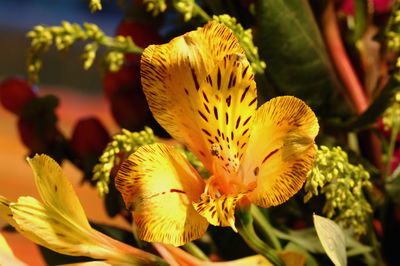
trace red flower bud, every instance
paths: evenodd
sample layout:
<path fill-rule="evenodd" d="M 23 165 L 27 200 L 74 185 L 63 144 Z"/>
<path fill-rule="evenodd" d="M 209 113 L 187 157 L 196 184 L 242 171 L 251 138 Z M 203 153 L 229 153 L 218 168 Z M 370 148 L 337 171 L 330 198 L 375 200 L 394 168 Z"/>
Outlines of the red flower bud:
<path fill-rule="evenodd" d="M 25 105 L 33 99 L 37 97 L 34 88 L 24 80 L 16 78 L 9 78 L 0 83 L 0 100 L 3 106 L 8 110 L 16 114 L 20 113 Z"/>
<path fill-rule="evenodd" d="M 143 93 L 140 87 L 136 86 L 129 89 L 122 89 L 115 93 L 114 94 L 111 100 L 111 108 L 112 114 L 117 123 L 123 128 L 134 131 L 142 130 L 147 123 L 146 122 L 151 118 L 151 114 Z"/>
<path fill-rule="evenodd" d="M 63 152 L 63 148 L 64 138 L 57 128 L 55 127 L 42 128 L 42 127 L 33 121 L 30 121 L 20 117 L 17 124 L 20 137 L 23 144 L 33 153 L 44 153 L 48 154 L 57 159 L 62 157 Z"/>
<path fill-rule="evenodd" d="M 89 157 L 95 156 L 96 158 L 101 155 L 103 151 L 110 139 L 110 137 L 106 129 L 98 119 L 94 117 L 90 117 L 83 119 L 79 120 L 76 124 L 69 144 L 73 155 L 79 159 L 84 160 Z"/>
<path fill-rule="evenodd" d="M 132 88 L 140 87 L 140 70 L 139 65 L 134 64 L 129 66 L 123 66 L 119 71 L 115 72 L 109 72 L 104 76 L 103 81 L 104 92 L 107 98 L 111 99 L 114 93 L 121 90 L 128 90 Z"/>

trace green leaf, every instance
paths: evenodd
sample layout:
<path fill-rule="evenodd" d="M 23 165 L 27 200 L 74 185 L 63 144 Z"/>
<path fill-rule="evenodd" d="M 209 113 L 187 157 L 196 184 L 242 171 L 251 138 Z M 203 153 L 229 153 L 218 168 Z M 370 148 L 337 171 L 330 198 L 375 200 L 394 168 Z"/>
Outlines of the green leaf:
<path fill-rule="evenodd" d="M 343 266 L 347 265 L 346 244 L 346 240 L 345 235 L 342 229 L 333 221 L 327 218 L 314 214 L 313 216 L 315 228 L 318 236 L 328 256 L 336 266 Z"/>
<path fill-rule="evenodd" d="M 367 25 L 368 13 L 368 7 L 369 1 L 367 0 L 356 0 L 355 2 L 354 0 L 355 14 L 355 21 L 353 36 L 352 35 L 353 39 L 354 42 L 361 38 L 365 31 Z"/>
<path fill-rule="evenodd" d="M 256 43 L 259 48 L 260 57 L 266 62 L 267 66 L 266 70 L 267 76 L 273 87 L 277 89 L 280 94 L 287 94 L 296 96 L 304 100 L 320 115 L 327 115 L 328 113 L 336 110 L 338 105 L 330 105 L 337 95 L 338 88 L 341 86 L 338 80 L 328 55 L 316 22 L 307 0 L 264 0 L 258 2 L 256 9 L 258 26 L 257 31 L 257 41 Z"/>
<path fill-rule="evenodd" d="M 315 228 L 306 228 L 308 229 L 296 230 L 290 230 L 289 229 L 287 233 L 285 233 L 276 229 L 274 229 L 274 233 L 277 237 L 281 239 L 288 240 L 294 243 L 308 251 L 314 253 L 324 253 L 324 250 L 321 244 L 318 240 L 318 238 L 314 229 Z"/>
<path fill-rule="evenodd" d="M 400 85 L 399 81 L 393 78 L 389 82 L 376 98 L 370 106 L 362 115 L 355 118 L 342 125 L 342 126 L 351 130 L 357 129 L 364 128 L 377 121 L 378 118 L 382 116 L 383 112 L 389 107 L 392 102 L 392 100 L 396 93 L 400 91 Z"/>

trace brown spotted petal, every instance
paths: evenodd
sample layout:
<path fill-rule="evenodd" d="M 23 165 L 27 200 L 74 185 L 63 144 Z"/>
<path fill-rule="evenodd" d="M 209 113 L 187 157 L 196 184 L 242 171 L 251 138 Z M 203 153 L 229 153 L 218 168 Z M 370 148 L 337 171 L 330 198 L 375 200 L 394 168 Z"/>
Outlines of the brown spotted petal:
<path fill-rule="evenodd" d="M 141 239 L 150 242 L 160 242 L 179 246 L 198 238 L 202 236 L 208 227 L 208 223 L 206 219 L 196 212 L 192 205 L 192 201 L 197 201 L 203 191 L 205 186 L 204 182 L 198 174 L 184 157 L 175 148 L 162 144 L 152 144 L 140 148 L 125 161 L 118 172 L 115 183 L 117 188 L 121 193 L 128 208 L 132 210 L 135 223 L 138 227 L 138 234 Z"/>
<path fill-rule="evenodd" d="M 234 215 L 236 206 L 238 202 L 245 194 L 244 193 L 240 193 L 236 195 L 223 195 L 218 198 L 213 198 L 208 195 L 203 194 L 200 201 L 192 204 L 196 210 L 196 211 L 206 218 L 209 223 L 216 226 L 230 226 L 236 233 L 237 231 L 235 224 L 235 219 Z"/>
<path fill-rule="evenodd" d="M 211 22 L 197 30 L 175 38 L 165 45 L 152 45 L 146 48 L 141 59 L 141 78 L 143 89 L 152 112 L 156 120 L 175 138 L 187 144 L 195 155 L 200 158 L 207 169 L 211 172 L 213 171 L 213 157 L 210 150 L 209 135 L 213 134 L 208 129 L 201 126 L 201 122 L 207 122 L 207 117 L 214 114 L 214 110 L 221 102 L 227 102 L 226 98 L 220 98 L 217 106 L 213 103 L 216 101 L 214 93 L 207 88 L 202 88 L 202 84 L 206 81 L 207 75 L 214 71 L 212 75 L 208 80 L 212 79 L 213 85 L 210 87 L 222 89 L 221 86 L 227 86 L 232 72 L 227 72 L 221 68 L 219 74 L 215 67 L 226 56 L 232 54 L 244 54 L 237 40 L 226 26 L 215 22 Z M 225 113 L 220 113 L 222 120 Z M 202 94 L 206 91 L 211 94 Z M 250 79 L 250 75 L 245 78 Z M 204 108 L 204 104 L 209 105 Z"/>
<path fill-rule="evenodd" d="M 242 183 L 248 185 L 255 184 L 255 189 L 247 194 L 248 198 L 257 205 L 263 207 L 267 207 L 277 205 L 284 202 L 299 191 L 306 179 L 307 172 L 311 169 L 314 156 L 316 152 L 314 145 L 314 141 L 319 129 L 317 118 L 311 109 L 301 100 L 291 96 L 284 96 L 275 98 L 261 106 L 257 111 L 254 121 L 247 149 L 241 164 Z"/>

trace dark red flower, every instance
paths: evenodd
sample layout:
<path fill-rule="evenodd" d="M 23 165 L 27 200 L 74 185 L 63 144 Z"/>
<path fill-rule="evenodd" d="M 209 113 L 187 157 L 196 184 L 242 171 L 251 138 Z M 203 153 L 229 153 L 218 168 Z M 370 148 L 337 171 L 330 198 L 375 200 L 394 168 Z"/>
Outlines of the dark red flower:
<path fill-rule="evenodd" d="M 140 87 L 140 69 L 138 64 L 132 64 L 128 66 L 123 66 L 119 71 L 115 72 L 110 72 L 106 73 L 103 79 L 103 84 L 104 92 L 107 98 L 111 99 L 114 93 L 123 90 L 131 90 L 129 89 Z"/>
<path fill-rule="evenodd" d="M 19 114 L 27 103 L 33 99 L 37 97 L 36 93 L 33 86 L 26 81 L 18 78 L 9 78 L 0 83 L 0 100 L 3 106 L 8 110 L 14 113 Z"/>
<path fill-rule="evenodd" d="M 86 158 L 94 156 L 97 157 L 101 155 L 103 151 L 110 139 L 110 137 L 107 131 L 101 122 L 97 118 L 93 117 L 81 119 L 76 123 L 69 145 L 73 156 L 83 160 Z"/>
<path fill-rule="evenodd" d="M 389 12 L 392 4 L 393 0 L 372 0 L 374 11 L 376 13 L 385 13 Z M 348 15 L 353 16 L 354 14 L 354 4 L 355 0 L 336 0 L 339 4 L 339 8 L 340 10 Z"/>

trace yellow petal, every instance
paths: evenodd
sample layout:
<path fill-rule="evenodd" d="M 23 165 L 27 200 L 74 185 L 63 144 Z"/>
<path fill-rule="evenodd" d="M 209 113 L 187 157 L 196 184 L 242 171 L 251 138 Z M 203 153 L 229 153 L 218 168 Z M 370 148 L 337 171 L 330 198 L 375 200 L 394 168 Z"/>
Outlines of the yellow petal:
<path fill-rule="evenodd" d="M 44 241 L 36 236 L 36 235 L 30 232 L 30 230 L 22 232 L 19 226 L 16 222 L 13 217 L 13 214 L 10 205 L 14 203 L 10 201 L 2 196 L 0 196 L 0 218 L 1 218 L 7 222 L 12 226 L 19 232 L 27 238 L 38 244 L 43 245 L 44 245 Z"/>
<path fill-rule="evenodd" d="M 223 195 L 220 197 L 215 199 L 205 194 L 203 194 L 200 201 L 192 204 L 196 210 L 196 211 L 206 218 L 209 223 L 216 226 L 231 226 L 234 231 L 237 232 L 235 225 L 235 216 L 234 218 L 236 203 L 245 195 L 241 193 L 237 195 Z"/>
<path fill-rule="evenodd" d="M 60 265 L 63 266 L 109 266 L 116 265 L 111 262 L 101 261 L 92 261 L 88 262 L 82 262 L 78 263 L 66 264 Z"/>
<path fill-rule="evenodd" d="M 311 109 L 302 101 L 294 97 L 288 96 L 274 98 L 262 106 L 257 111 L 251 132 L 251 136 L 243 159 L 241 172 L 244 184 L 248 185 L 253 184 L 256 188 L 248 194 L 249 199 L 258 206 L 267 207 L 283 203 L 296 193 L 301 187 L 306 179 L 307 172 L 311 169 L 314 156 L 316 152 L 314 145 L 314 141 L 319 129 L 317 118 Z"/>
<path fill-rule="evenodd" d="M 3 252 L 13 256 L 13 252 L 12 251 L 2 234 L 0 232 L 0 250 Z"/>
<path fill-rule="evenodd" d="M 162 144 L 153 144 L 141 147 L 125 161 L 118 171 L 115 183 L 117 188 L 121 193 L 128 208 L 133 210 L 134 220 L 138 227 L 138 234 L 141 239 L 150 242 L 161 242 L 176 245 L 182 245 L 202 236 L 207 229 L 208 223 L 204 218 L 195 211 L 192 205 L 192 201 L 197 201 L 204 189 L 204 182 L 185 158 L 176 150 L 172 147 Z"/>
<path fill-rule="evenodd" d="M 204 262 L 204 266 L 210 266 L 215 265 L 215 266 L 219 265 L 236 266 L 248 266 L 252 265 L 263 266 L 272 266 L 274 265 L 263 256 L 261 255 L 252 255 L 254 256 L 250 256 L 243 258 L 239 259 L 225 262 L 205 263 Z"/>
<path fill-rule="evenodd" d="M 17 266 L 25 266 L 27 265 L 15 257 L 12 251 L 2 234 L 0 232 L 0 265 L 4 265 L 4 266 L 8 265 Z"/>
<path fill-rule="evenodd" d="M 148 265 L 157 263 L 158 257 L 115 240 L 95 230 L 88 225 L 87 220 L 79 201 L 74 192 L 71 185 L 63 174 L 60 166 L 53 160 L 47 156 L 41 155 L 29 161 L 32 168 L 35 174 L 36 182 L 44 202 L 44 204 L 31 197 L 20 197 L 17 202 L 11 202 L 5 198 L 0 196 L 0 217 L 4 219 L 12 225 L 20 233 L 27 238 L 38 244 L 62 254 L 77 256 L 85 256 L 97 259 L 103 259 L 113 261 L 117 265 L 133 264 L 136 265 Z M 77 206 L 71 206 L 69 200 Z M 57 194 L 61 193 L 65 198 Z"/>
<path fill-rule="evenodd" d="M 203 136 L 207 141 L 207 152 L 212 154 L 215 161 L 213 172 L 217 177 L 228 176 L 236 172 L 239 167 L 239 158 L 243 156 L 250 133 L 249 131 L 257 105 L 256 86 L 251 68 L 245 56 L 241 54 L 232 54 L 224 57 L 216 66 L 212 72 L 206 77 L 206 81 L 200 87 L 199 93 L 200 105 L 194 107 L 198 112 L 198 124 L 203 132 Z M 229 193 L 229 191 L 224 191 L 224 193 Z"/>
<path fill-rule="evenodd" d="M 110 252 L 97 242 L 91 233 L 91 231 L 80 230 L 80 227 L 75 225 L 74 220 L 69 220 L 61 216 L 50 208 L 44 205 L 32 197 L 20 197 L 16 203 L 11 203 L 10 207 L 12 211 L 14 219 L 18 225 L 18 228 L 21 233 L 29 232 L 41 240 L 39 244 L 60 253 L 75 256 L 85 256 L 102 259 Z"/>
<path fill-rule="evenodd" d="M 33 170 L 36 185 L 43 202 L 56 212 L 67 219 L 73 220 L 77 224 L 83 228 L 90 228 L 89 224 L 79 200 L 75 193 L 71 184 L 65 176 L 61 167 L 51 158 L 45 155 L 36 155 L 33 159 L 28 158 L 28 162 Z"/>
<path fill-rule="evenodd" d="M 194 154 L 200 158 L 208 170 L 212 172 L 212 156 L 209 150 L 209 145 L 205 134 L 200 128 L 198 123 L 202 118 L 199 112 L 198 108 L 203 105 L 204 98 L 199 92 L 200 86 L 218 62 L 222 60 L 226 55 L 236 53 L 244 53 L 237 40 L 226 26 L 215 22 L 210 22 L 204 27 L 173 39 L 169 43 L 162 45 L 152 45 L 144 50 L 141 61 L 141 78 L 143 89 L 152 112 L 157 121 L 175 138 L 189 145 Z"/>
<path fill-rule="evenodd" d="M 283 261 L 286 266 L 301 266 L 305 265 L 307 259 L 306 255 L 303 254 L 296 251 L 289 250 L 285 250 L 283 251 L 278 251 L 277 253 L 278 255 Z"/>

